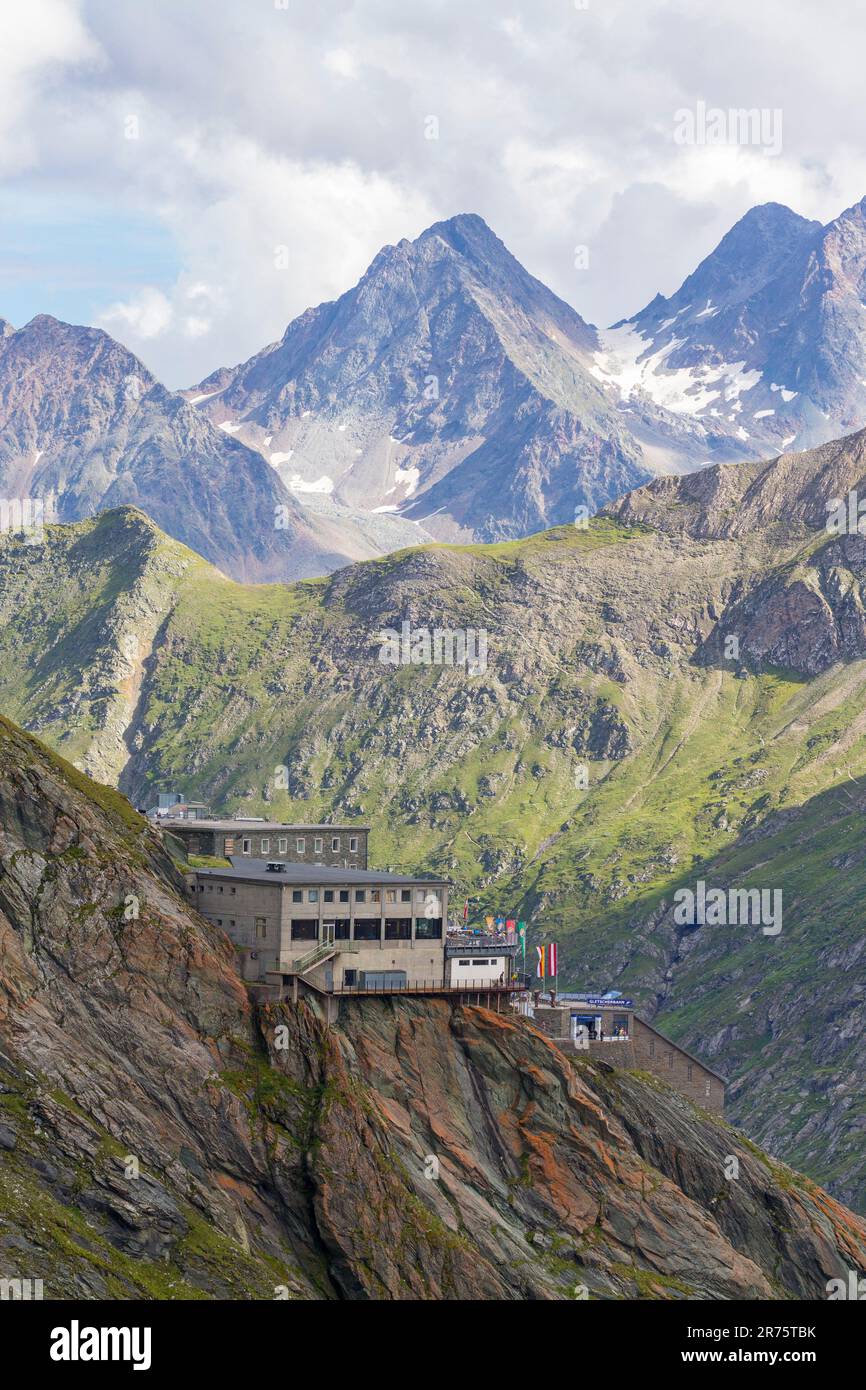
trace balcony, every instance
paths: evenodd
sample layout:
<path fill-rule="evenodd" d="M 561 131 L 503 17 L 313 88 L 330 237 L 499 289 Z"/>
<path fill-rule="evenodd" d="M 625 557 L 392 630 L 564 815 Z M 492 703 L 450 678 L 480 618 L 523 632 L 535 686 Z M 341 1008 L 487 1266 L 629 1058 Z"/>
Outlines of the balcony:
<path fill-rule="evenodd" d="M 515 954 L 518 948 L 518 943 L 513 937 L 510 941 L 506 933 L 461 932 L 450 932 L 445 939 L 445 950 L 448 957 L 459 955 L 486 953 L 500 955 Z"/>

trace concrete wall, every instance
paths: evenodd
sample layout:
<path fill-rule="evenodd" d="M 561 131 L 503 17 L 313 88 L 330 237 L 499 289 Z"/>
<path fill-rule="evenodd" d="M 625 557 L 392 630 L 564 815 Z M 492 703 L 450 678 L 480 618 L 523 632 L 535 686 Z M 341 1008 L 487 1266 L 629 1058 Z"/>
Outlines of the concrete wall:
<path fill-rule="evenodd" d="M 633 1039 L 637 1067 L 658 1076 L 682 1092 L 703 1108 L 719 1113 L 723 1111 L 725 1089 L 722 1081 L 677 1045 L 639 1018 L 634 1018 Z"/>

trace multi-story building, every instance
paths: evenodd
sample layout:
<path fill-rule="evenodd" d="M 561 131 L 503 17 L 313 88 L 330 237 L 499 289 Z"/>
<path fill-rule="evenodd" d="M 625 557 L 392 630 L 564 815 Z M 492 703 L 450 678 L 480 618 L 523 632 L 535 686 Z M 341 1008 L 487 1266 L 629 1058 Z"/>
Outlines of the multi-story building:
<path fill-rule="evenodd" d="M 238 857 L 252 861 L 265 860 L 362 870 L 367 869 L 367 847 L 369 826 L 284 823 L 255 818 L 215 818 L 191 820 L 166 816 L 160 818 L 160 827 L 182 841 L 188 853 L 231 859 Z"/>
<path fill-rule="evenodd" d="M 513 989 L 513 957 L 517 946 L 502 933 L 484 935 L 447 931 L 449 882 L 440 878 L 392 874 L 373 870 L 348 870 L 276 861 L 246 861 L 235 855 L 231 868 L 197 868 L 187 874 L 188 889 L 199 911 L 225 930 L 237 948 L 242 977 L 250 982 L 280 987 L 303 985 L 328 994 L 447 991 L 482 994 Z"/>

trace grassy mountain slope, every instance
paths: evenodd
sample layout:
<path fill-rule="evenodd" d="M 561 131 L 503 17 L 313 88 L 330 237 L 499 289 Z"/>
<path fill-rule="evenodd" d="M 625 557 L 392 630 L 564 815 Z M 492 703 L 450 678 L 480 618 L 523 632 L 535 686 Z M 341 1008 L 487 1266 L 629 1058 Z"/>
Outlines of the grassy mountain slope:
<path fill-rule="evenodd" d="M 0 560 L 0 612 L 17 637 L 0 648 L 0 703 L 92 770 L 110 774 L 140 804 L 155 787 L 177 786 L 227 808 L 298 818 L 356 815 L 372 822 L 374 863 L 446 870 L 479 911 L 498 908 L 530 917 L 534 931 L 560 941 L 564 984 L 626 987 L 649 1013 L 732 1078 L 732 1113 L 759 1139 L 796 1159 L 851 1203 L 866 1200 L 858 1074 L 864 1069 L 859 861 L 838 859 L 856 848 L 860 778 L 866 775 L 866 627 L 859 595 L 866 572 L 866 541 L 818 529 L 825 486 L 842 496 L 863 470 L 863 439 L 857 437 L 813 454 L 650 485 L 586 530 L 566 528 L 495 546 L 432 546 L 352 567 L 322 581 L 248 589 L 223 579 L 135 512 L 122 511 L 83 527 L 58 528 L 20 564 L 20 542 L 6 540 Z M 784 893 L 784 928 L 776 938 L 753 927 L 682 929 L 671 918 L 672 893 L 700 878 L 715 886 L 744 882 Z M 486 628 L 489 668 L 473 678 L 457 668 L 381 665 L 379 632 L 406 619 L 416 627 Z M 62 599 L 50 623 L 45 608 L 60 576 Z M 133 634 L 139 667 L 119 645 Z M 64 643 L 83 655 L 67 672 Z M 739 657 L 725 656 L 729 636 L 738 638 Z M 123 566 L 137 577 L 124 589 Z"/>

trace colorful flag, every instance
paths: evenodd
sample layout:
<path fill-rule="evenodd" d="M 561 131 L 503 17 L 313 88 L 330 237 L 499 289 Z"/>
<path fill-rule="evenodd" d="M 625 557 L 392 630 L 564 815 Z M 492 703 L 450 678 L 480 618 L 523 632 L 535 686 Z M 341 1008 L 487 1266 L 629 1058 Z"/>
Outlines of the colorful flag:
<path fill-rule="evenodd" d="M 464 906 L 463 915 L 463 919 L 464 923 L 468 921 L 469 911 L 469 901 L 467 897 Z"/>
<path fill-rule="evenodd" d="M 505 921 L 504 916 L 500 915 L 496 915 L 496 927 L 499 928 L 503 926 Z"/>
<path fill-rule="evenodd" d="M 515 930 L 516 923 L 514 919 L 506 919 L 506 929 L 510 932 Z"/>
<path fill-rule="evenodd" d="M 538 957 L 537 974 L 538 978 L 544 979 L 546 974 L 545 965 L 545 955 L 546 949 L 544 945 L 538 945 L 536 948 Z"/>
<path fill-rule="evenodd" d="M 521 920 L 518 924 L 518 936 L 521 943 L 522 949 L 524 967 L 525 967 L 526 949 L 526 923 Z"/>
<path fill-rule="evenodd" d="M 492 928 L 494 924 L 494 919 L 492 915 L 487 915 L 485 918 L 485 923 L 488 928 Z"/>
<path fill-rule="evenodd" d="M 556 943 L 550 943 L 548 950 L 548 972 L 552 978 L 558 976 L 558 951 Z"/>

